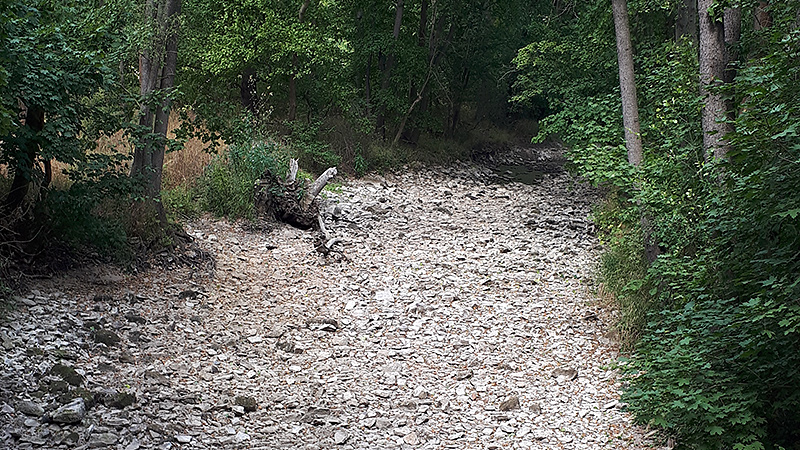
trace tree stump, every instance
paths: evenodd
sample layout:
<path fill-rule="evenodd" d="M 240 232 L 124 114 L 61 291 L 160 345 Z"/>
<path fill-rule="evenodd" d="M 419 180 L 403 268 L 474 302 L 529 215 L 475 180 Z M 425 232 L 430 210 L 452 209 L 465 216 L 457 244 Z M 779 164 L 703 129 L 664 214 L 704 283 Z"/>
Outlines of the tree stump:
<path fill-rule="evenodd" d="M 267 169 L 260 179 L 256 181 L 254 188 L 254 199 L 257 212 L 261 217 L 273 217 L 278 220 L 300 229 L 307 230 L 318 226 L 319 207 L 316 198 L 325 186 L 337 173 L 336 167 L 329 168 L 313 182 L 309 184 L 297 179 L 298 165 L 297 160 L 292 159 L 287 177 L 283 181 Z"/>

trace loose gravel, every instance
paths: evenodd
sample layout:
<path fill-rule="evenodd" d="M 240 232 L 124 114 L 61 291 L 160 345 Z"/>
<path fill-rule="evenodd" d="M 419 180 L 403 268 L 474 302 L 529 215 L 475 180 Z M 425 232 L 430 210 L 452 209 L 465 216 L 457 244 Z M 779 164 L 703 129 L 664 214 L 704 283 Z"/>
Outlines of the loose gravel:
<path fill-rule="evenodd" d="M 325 256 L 315 250 L 319 235 L 280 225 L 268 233 L 208 218 L 186 225 L 200 247 L 217 258 L 214 270 L 201 264 L 171 268 L 156 267 L 142 274 L 125 274 L 108 267 L 89 268 L 39 283 L 29 295 L 17 298 L 0 326 L 4 363 L 0 384 L 0 448 L 235 449 L 412 449 L 650 449 L 644 429 L 634 426 L 619 397 L 620 382 L 613 367 L 618 354 L 610 332 L 614 314 L 593 298 L 593 279 L 600 247 L 588 216 L 598 193 L 557 168 L 558 151 L 538 149 L 488 165 L 460 163 L 439 168 L 418 168 L 352 181 L 327 193 L 321 209 L 330 234 L 342 240 Z M 503 166 L 530 167 L 523 178 Z M 183 259 L 198 258 L 189 249 Z"/>

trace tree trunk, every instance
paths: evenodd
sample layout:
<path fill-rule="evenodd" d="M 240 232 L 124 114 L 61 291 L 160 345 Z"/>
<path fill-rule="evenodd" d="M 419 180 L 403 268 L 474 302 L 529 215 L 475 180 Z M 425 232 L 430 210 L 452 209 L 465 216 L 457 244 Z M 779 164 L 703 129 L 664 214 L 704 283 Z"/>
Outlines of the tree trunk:
<path fill-rule="evenodd" d="M 408 118 L 418 104 L 419 106 L 418 113 L 423 114 L 427 112 L 431 104 L 430 87 L 429 80 L 444 54 L 447 50 L 454 34 L 455 27 L 451 24 L 448 30 L 447 35 L 442 42 L 440 38 L 444 30 L 444 18 L 440 15 L 438 18 L 434 17 L 434 23 L 430 34 L 430 38 L 428 43 L 429 65 L 428 71 L 418 94 L 414 89 L 411 99 L 411 106 L 402 120 L 401 124 L 393 145 L 396 145 L 404 131 Z M 409 142 L 417 145 L 421 132 L 420 127 L 414 127 L 408 134 Z"/>
<path fill-rule="evenodd" d="M 382 92 L 388 90 L 391 78 L 391 72 L 395 63 L 395 56 L 394 51 L 390 51 L 387 55 L 383 56 L 380 64 L 382 73 L 381 83 L 380 87 Z M 399 39 L 404 9 L 404 0 L 397 0 L 395 7 L 395 18 L 393 30 L 393 38 L 396 43 Z M 385 137 L 385 129 L 386 109 L 385 105 L 380 105 L 376 121 L 376 131 Z"/>
<path fill-rule="evenodd" d="M 144 48 L 140 51 L 139 58 L 140 109 L 139 124 L 141 132 L 145 134 L 140 137 L 134 148 L 134 156 L 131 169 L 131 177 L 138 176 L 144 173 L 146 167 L 152 167 L 152 137 L 148 135 L 152 132 L 154 116 L 150 103 L 152 94 L 157 89 L 158 71 L 160 60 L 154 59 L 161 54 L 154 48 Z M 153 0 L 146 0 L 145 13 L 147 19 L 157 24 L 158 29 L 156 33 L 160 34 L 162 27 L 160 23 L 158 9 Z"/>
<path fill-rule="evenodd" d="M 742 18 L 740 6 L 733 8 L 726 8 L 724 14 L 724 38 L 726 49 L 726 65 L 724 75 L 724 83 L 732 83 L 736 75 L 736 64 L 738 63 L 739 55 L 738 47 L 741 37 L 741 20 Z"/>
<path fill-rule="evenodd" d="M 240 97 L 242 106 L 254 116 L 257 116 L 257 84 L 255 68 L 248 66 L 243 71 L 241 75 L 240 90 Z"/>
<path fill-rule="evenodd" d="M 428 18 L 429 0 L 422 0 L 421 6 L 420 19 L 418 30 L 418 47 L 426 47 L 426 38 L 428 23 Z M 421 128 L 418 126 L 414 126 L 407 132 L 407 139 L 411 144 L 416 145 L 419 141 L 421 133 Z M 420 105 L 419 112 L 421 115 L 428 111 L 429 100 L 426 92 L 423 92 L 423 97 Z M 413 102 L 418 95 L 417 87 L 413 85 L 410 91 L 409 99 Z M 430 34 L 431 40 L 433 39 L 433 30 Z"/>
<path fill-rule="evenodd" d="M 154 40 L 164 43 L 162 48 L 154 48 L 144 49 L 140 56 L 140 91 L 142 100 L 140 124 L 147 135 L 135 148 L 131 174 L 132 177 L 141 176 L 145 181 L 145 192 L 151 207 L 155 212 L 159 221 L 162 225 L 166 223 L 166 216 L 162 204 L 159 200 L 162 178 L 166 139 L 171 101 L 170 97 L 174 84 L 177 65 L 177 49 L 179 18 L 181 6 L 180 0 L 167 0 L 162 9 L 155 7 L 153 0 L 148 0 L 146 11 L 150 17 L 157 17 L 157 32 L 161 39 Z M 165 96 L 154 112 L 150 104 L 153 95 L 158 90 Z"/>
<path fill-rule="evenodd" d="M 642 146 L 635 79 L 634 73 L 633 52 L 628 21 L 627 5 L 625 0 L 612 0 L 613 13 L 616 35 L 619 71 L 625 139 L 629 163 L 638 167 L 642 161 Z"/>
<path fill-rule="evenodd" d="M 7 213 L 13 212 L 22 205 L 33 177 L 33 173 L 34 161 L 39 150 L 38 135 L 43 130 L 44 122 L 44 110 L 36 105 L 23 108 L 25 115 L 25 126 L 29 128 L 34 135 L 33 139 L 29 139 L 23 144 L 14 161 L 14 176 L 11 187 L 3 203 L 3 210 Z"/>
<path fill-rule="evenodd" d="M 293 53 L 292 58 L 292 72 L 290 76 L 288 90 L 288 100 L 289 102 L 287 118 L 290 122 L 296 120 L 297 108 L 296 79 L 297 77 L 296 73 L 296 69 L 298 62 L 297 54 Z"/>
<path fill-rule="evenodd" d="M 368 118 L 371 114 L 371 69 L 373 57 L 373 53 L 370 53 L 366 66 L 365 83 L 366 111 L 366 115 Z"/>
<path fill-rule="evenodd" d="M 626 0 L 612 0 L 612 5 L 616 36 L 620 84 L 623 115 L 623 120 L 628 161 L 632 165 L 636 167 L 641 165 L 643 158 L 643 149 L 640 130 L 633 58 L 633 49 L 631 41 Z M 660 252 L 658 245 L 653 240 L 653 225 L 649 217 L 643 213 L 640 219 L 643 235 L 643 244 L 647 261 L 651 264 L 656 260 Z"/>
<path fill-rule="evenodd" d="M 418 44 L 421 48 L 425 45 L 428 16 L 429 0 L 422 0 L 421 4 L 420 19 L 418 30 Z"/>
<path fill-rule="evenodd" d="M 718 18 L 712 17 L 709 11 L 715 0 L 698 0 L 700 31 L 699 59 L 700 71 L 700 94 L 704 101 L 702 116 L 703 140 L 706 161 L 725 159 L 729 147 L 724 140 L 724 136 L 731 130 L 727 120 L 726 107 L 723 95 L 718 92 L 712 92 L 712 88 L 719 87 L 724 79 L 726 59 L 724 23 Z"/>
<path fill-rule="evenodd" d="M 755 11 L 754 18 L 754 31 L 759 31 L 766 28 L 770 27 L 772 23 L 772 18 L 767 8 L 769 7 L 769 1 L 759 1 Z"/>
<path fill-rule="evenodd" d="M 733 85 L 737 71 L 737 66 L 739 62 L 739 44 L 741 36 L 741 20 L 742 16 L 740 6 L 733 8 L 726 8 L 724 14 L 724 36 L 726 51 L 726 59 L 725 70 L 723 76 L 723 82 L 729 85 Z M 733 95 L 729 94 L 725 100 L 725 106 L 728 120 L 732 123 L 736 118 L 738 108 L 736 100 Z"/>
<path fill-rule="evenodd" d="M 692 42 L 696 44 L 698 40 L 697 17 L 697 0 L 684 0 L 678 10 L 675 26 L 675 38 L 676 42 L 685 37 L 688 37 Z"/>

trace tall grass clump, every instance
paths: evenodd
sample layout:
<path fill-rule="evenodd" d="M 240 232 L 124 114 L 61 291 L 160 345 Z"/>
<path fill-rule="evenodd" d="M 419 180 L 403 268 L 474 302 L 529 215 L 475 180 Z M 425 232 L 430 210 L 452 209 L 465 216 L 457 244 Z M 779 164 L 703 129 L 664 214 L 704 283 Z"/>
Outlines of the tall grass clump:
<path fill-rule="evenodd" d="M 197 191 L 201 208 L 220 217 L 224 216 L 233 219 L 255 219 L 253 199 L 254 182 L 267 170 L 273 173 L 283 173 L 287 170 L 290 153 L 284 145 L 273 141 L 260 141 L 250 144 L 241 144 L 232 146 L 212 160 L 197 183 Z"/>

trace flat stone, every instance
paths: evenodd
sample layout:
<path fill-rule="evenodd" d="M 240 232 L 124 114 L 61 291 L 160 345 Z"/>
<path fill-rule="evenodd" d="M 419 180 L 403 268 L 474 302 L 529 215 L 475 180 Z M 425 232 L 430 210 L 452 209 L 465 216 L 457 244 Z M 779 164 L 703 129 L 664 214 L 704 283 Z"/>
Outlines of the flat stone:
<path fill-rule="evenodd" d="M 342 445 L 346 443 L 350 436 L 345 432 L 341 430 L 337 430 L 334 435 L 334 443 L 337 445 Z"/>
<path fill-rule="evenodd" d="M 247 441 L 251 439 L 251 436 L 245 432 L 239 431 L 234 436 L 234 441 L 237 443 L 241 443 Z"/>
<path fill-rule="evenodd" d="M 52 412 L 49 416 L 49 420 L 55 423 L 69 424 L 73 424 L 81 422 L 87 413 L 84 400 L 82 398 L 78 398 Z"/>
<path fill-rule="evenodd" d="M 578 374 L 577 369 L 573 368 L 555 368 L 552 373 L 552 377 L 565 381 L 571 381 L 577 378 Z"/>
<path fill-rule="evenodd" d="M 258 405 L 257 401 L 254 397 L 246 396 L 236 396 L 234 402 L 234 404 L 243 408 L 244 412 L 253 412 L 258 409 Z"/>
<path fill-rule="evenodd" d="M 520 402 L 518 396 L 510 396 L 498 406 L 501 411 L 509 411 L 521 408 L 520 407 Z"/>
<path fill-rule="evenodd" d="M 116 444 L 119 438 L 116 434 L 110 433 L 100 433 L 96 434 L 93 434 L 90 439 L 88 445 L 92 448 L 97 448 L 101 447 L 110 446 Z"/>
<path fill-rule="evenodd" d="M 60 376 L 64 381 L 73 386 L 80 386 L 86 378 L 80 374 L 72 367 L 61 364 L 55 364 L 50 370 L 50 374 Z"/>
<path fill-rule="evenodd" d="M 109 330 L 101 329 L 97 329 L 94 333 L 94 338 L 95 342 L 104 344 L 109 347 L 116 346 L 121 340 L 119 336 L 115 333 Z"/>
<path fill-rule="evenodd" d="M 412 432 L 408 434 L 407 434 L 403 437 L 403 441 L 408 445 L 415 446 L 419 444 L 419 438 L 416 432 Z"/>
<path fill-rule="evenodd" d="M 16 409 L 24 414 L 29 416 L 40 417 L 44 414 L 44 409 L 39 405 L 31 401 L 20 401 L 17 405 Z"/>
<path fill-rule="evenodd" d="M 104 401 L 105 405 L 110 407 L 119 409 L 123 409 L 136 403 L 137 399 L 135 393 L 131 392 L 116 392 Z"/>

